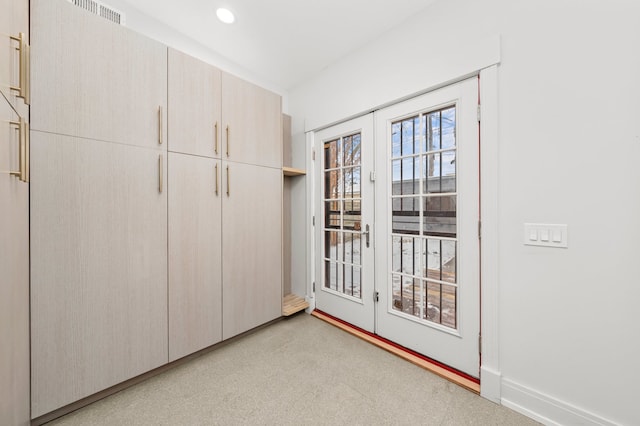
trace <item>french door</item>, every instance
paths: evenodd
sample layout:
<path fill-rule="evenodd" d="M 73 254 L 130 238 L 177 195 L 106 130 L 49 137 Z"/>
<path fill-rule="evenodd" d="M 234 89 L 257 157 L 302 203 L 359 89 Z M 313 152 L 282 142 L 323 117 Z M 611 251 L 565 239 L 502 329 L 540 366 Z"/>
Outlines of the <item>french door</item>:
<path fill-rule="evenodd" d="M 479 157 L 477 107 L 478 92 L 477 79 L 473 78 L 378 111 L 376 121 L 378 183 L 376 189 L 376 284 L 380 295 L 376 313 L 376 333 L 395 342 L 475 377 L 479 377 L 479 241 L 478 237 L 479 205 Z"/>
<path fill-rule="evenodd" d="M 479 154 L 477 108 L 478 92 L 477 79 L 473 78 L 388 107 L 363 117 L 315 133 L 316 153 L 321 153 L 316 168 L 316 254 L 316 305 L 318 309 L 475 377 L 479 377 Z"/>
<path fill-rule="evenodd" d="M 374 215 L 374 188 L 371 180 L 374 163 L 373 113 L 317 132 L 315 136 L 316 145 L 315 150 L 318 156 L 315 179 L 317 198 L 315 215 L 316 221 L 316 307 L 321 310 L 370 332 L 374 332 L 374 277 L 372 228 Z"/>

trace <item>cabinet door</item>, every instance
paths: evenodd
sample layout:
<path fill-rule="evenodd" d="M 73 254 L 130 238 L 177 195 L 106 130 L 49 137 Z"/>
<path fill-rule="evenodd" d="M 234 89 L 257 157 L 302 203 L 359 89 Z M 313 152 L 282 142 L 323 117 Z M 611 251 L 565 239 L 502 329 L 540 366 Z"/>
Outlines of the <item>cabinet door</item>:
<path fill-rule="evenodd" d="M 31 129 L 92 139 L 149 147 L 166 146 L 167 51 L 165 46 L 152 40 L 90 13 L 64 0 L 32 0 L 32 92 Z"/>
<path fill-rule="evenodd" d="M 223 135 L 224 146 L 222 156 L 230 161 L 281 168 L 282 162 L 281 97 L 271 92 L 226 73 L 222 73 L 222 97 L 224 130 Z"/>
<path fill-rule="evenodd" d="M 29 207 L 28 203 L 29 185 L 10 175 L 7 171 L 17 171 L 19 167 L 19 136 L 14 125 L 9 123 L 18 119 L 9 104 L 0 95 L 0 291 L 0 425 L 29 425 L 29 419 L 29 230 Z"/>
<path fill-rule="evenodd" d="M 165 187 L 166 158 L 161 159 L 161 151 L 32 131 L 31 144 L 31 282 L 32 417 L 36 417 L 167 363 L 167 199 Z"/>
<path fill-rule="evenodd" d="M 221 232 L 221 188 L 219 160 L 174 153 L 169 153 L 169 227 L 169 361 L 175 360 L 216 343 L 222 339 Z"/>
<path fill-rule="evenodd" d="M 221 74 L 219 69 L 174 49 L 169 49 L 168 58 L 168 94 L 169 104 L 168 108 L 169 132 L 168 147 L 169 151 L 220 158 L 221 146 L 221 133 L 222 127 L 220 109 L 221 102 L 220 85 Z"/>
<path fill-rule="evenodd" d="M 24 99 L 19 97 L 19 93 L 14 90 L 10 90 L 10 87 L 20 87 L 20 53 L 17 49 L 20 43 L 10 37 L 18 37 L 21 32 L 24 36 L 24 42 L 28 44 L 29 40 L 29 0 L 0 0 L 0 90 L 20 116 L 28 118 L 28 107 L 25 103 Z"/>
<path fill-rule="evenodd" d="M 223 339 L 229 338 L 281 316 L 282 287 L 282 174 L 280 169 L 276 169 L 229 162 L 224 165 L 223 228 Z"/>

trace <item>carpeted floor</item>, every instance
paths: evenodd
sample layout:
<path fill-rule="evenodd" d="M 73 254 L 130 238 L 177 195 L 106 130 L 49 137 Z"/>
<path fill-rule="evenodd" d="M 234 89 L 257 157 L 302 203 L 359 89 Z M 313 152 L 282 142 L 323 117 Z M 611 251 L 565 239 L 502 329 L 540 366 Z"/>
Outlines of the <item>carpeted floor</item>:
<path fill-rule="evenodd" d="M 191 361 L 59 419 L 48 425 L 312 425 L 533 425 L 537 423 L 509 409 L 497 405 L 316 318 L 302 313 L 276 323 Z"/>

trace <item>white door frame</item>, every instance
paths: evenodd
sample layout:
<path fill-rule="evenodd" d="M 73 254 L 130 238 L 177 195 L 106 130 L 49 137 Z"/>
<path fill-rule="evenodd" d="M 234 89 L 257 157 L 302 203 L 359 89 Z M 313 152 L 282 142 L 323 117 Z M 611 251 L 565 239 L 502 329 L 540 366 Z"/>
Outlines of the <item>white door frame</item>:
<path fill-rule="evenodd" d="M 482 336 L 481 377 L 481 396 L 499 404 L 501 403 L 501 370 L 499 352 L 500 348 L 499 329 L 499 284 L 498 261 L 499 246 L 498 233 L 498 142 L 498 60 L 493 64 L 474 73 L 458 76 L 447 81 L 442 81 L 414 95 L 419 95 L 467 78 L 472 74 L 480 74 L 480 102 L 481 106 L 480 147 L 480 167 L 481 181 L 480 188 L 482 196 L 480 208 L 482 224 L 481 253 L 480 269 L 481 273 L 481 332 Z M 306 164 L 308 173 L 306 188 L 308 196 L 306 209 L 307 227 L 307 297 L 310 304 L 309 312 L 315 308 L 313 284 L 315 279 L 315 262 L 313 217 L 316 203 L 314 191 L 313 172 L 316 163 L 313 158 L 314 131 L 307 131 L 306 136 Z M 385 106 L 396 102 L 389 102 L 377 107 Z"/>

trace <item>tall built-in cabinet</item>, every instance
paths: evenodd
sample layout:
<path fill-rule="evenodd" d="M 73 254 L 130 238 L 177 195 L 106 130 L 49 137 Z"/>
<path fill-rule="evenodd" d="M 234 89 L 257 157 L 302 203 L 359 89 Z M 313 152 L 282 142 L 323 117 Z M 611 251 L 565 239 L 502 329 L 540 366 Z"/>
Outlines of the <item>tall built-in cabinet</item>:
<path fill-rule="evenodd" d="M 180 52 L 170 48 L 168 52 L 169 138 L 168 144 L 169 154 L 169 211 L 168 218 L 169 240 L 169 280 L 168 284 L 169 324 L 169 360 L 173 361 L 214 344 L 222 340 L 222 185 L 222 167 L 220 159 L 221 99 L 220 87 L 221 73 L 218 69 Z"/>
<path fill-rule="evenodd" d="M 281 113 L 281 100 L 279 96 L 228 74 L 183 53 L 169 49 L 169 342 L 170 360 L 174 360 L 263 324 L 280 316 L 282 244 L 281 168 L 281 128 L 278 118 Z"/>
<path fill-rule="evenodd" d="M 279 317 L 281 313 L 282 286 L 282 156 L 281 99 L 278 95 L 226 73 L 222 73 L 223 150 L 222 155 L 224 197 L 222 206 L 223 224 L 223 339 L 229 338 Z"/>
<path fill-rule="evenodd" d="M 282 279 L 282 159 L 281 97 L 91 14 L 63 0 L 32 0 L 32 86 L 31 179 L 31 417 L 36 418 L 262 324 L 281 316 Z"/>
<path fill-rule="evenodd" d="M 31 413 L 34 418 L 167 363 L 167 270 L 166 111 L 167 52 L 164 46 L 90 14 L 65 1 L 31 0 L 32 39 L 31 226 Z"/>
<path fill-rule="evenodd" d="M 28 125 L 29 121 L 28 88 L 28 39 L 29 33 L 28 16 L 29 0 L 0 0 L 0 425 L 28 425 L 30 420 L 29 403 L 29 189 L 28 155 L 29 139 Z"/>

